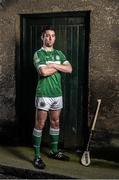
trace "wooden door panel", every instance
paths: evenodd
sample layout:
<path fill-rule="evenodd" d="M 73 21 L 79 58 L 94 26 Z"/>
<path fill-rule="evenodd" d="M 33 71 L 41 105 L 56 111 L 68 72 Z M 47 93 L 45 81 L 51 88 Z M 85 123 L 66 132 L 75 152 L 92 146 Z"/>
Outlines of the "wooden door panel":
<path fill-rule="evenodd" d="M 21 80 L 20 83 L 20 87 L 21 91 L 18 91 L 17 94 L 19 101 L 18 105 L 21 109 L 18 116 L 19 118 L 19 123 L 24 122 L 26 124 L 30 123 L 31 127 L 29 131 L 29 137 L 31 138 L 30 133 L 32 136 L 32 130 L 34 123 L 34 114 L 35 110 L 34 105 L 35 90 L 37 82 L 37 74 L 35 69 L 33 65 L 33 56 L 34 52 L 42 46 L 41 37 L 41 28 L 45 25 L 49 24 L 54 26 L 56 30 L 56 39 L 55 48 L 63 51 L 70 62 L 72 64 L 73 70 L 72 74 L 63 74 L 62 77 L 63 90 L 64 100 L 64 108 L 61 115 L 61 133 L 60 140 L 64 147 L 73 147 L 80 146 L 83 141 L 84 136 L 83 132 L 84 124 L 87 125 L 87 117 L 88 112 L 86 113 L 87 109 L 88 99 L 87 100 L 88 94 L 88 55 L 89 23 L 89 13 L 80 13 L 63 13 L 35 15 L 21 15 L 21 25 L 22 29 L 21 34 L 21 69 L 18 74 L 19 74 Z M 49 123 L 47 123 L 44 138 L 44 142 L 48 143 L 48 129 Z"/>

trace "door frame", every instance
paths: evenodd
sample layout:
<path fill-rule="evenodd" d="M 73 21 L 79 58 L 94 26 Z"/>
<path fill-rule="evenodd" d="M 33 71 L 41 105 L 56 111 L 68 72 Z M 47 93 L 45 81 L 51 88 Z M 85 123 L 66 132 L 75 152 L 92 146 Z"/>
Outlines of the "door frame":
<path fill-rule="evenodd" d="M 20 110 L 19 112 L 20 104 L 20 86 L 19 82 L 21 82 L 21 67 L 22 51 L 23 48 L 22 47 L 23 41 L 22 43 L 23 27 L 23 18 L 30 18 L 30 17 L 34 18 L 39 17 L 39 18 L 46 17 L 44 18 L 51 17 L 70 17 L 79 17 L 80 14 L 80 17 L 85 17 L 86 23 L 85 21 L 86 27 L 87 27 L 86 32 L 88 32 L 86 36 L 87 41 L 86 50 L 87 51 L 86 58 L 88 62 L 87 65 L 88 65 L 87 70 L 87 91 L 85 99 L 86 99 L 87 103 L 87 105 L 85 109 L 86 117 L 85 125 L 88 129 L 89 110 L 89 75 L 89 46 L 90 28 L 90 11 L 76 11 L 74 12 L 55 12 L 47 13 L 29 14 L 20 14 L 18 18 L 17 19 L 16 37 L 16 65 L 15 69 L 16 75 L 16 116 L 17 124 L 19 124 L 19 116 Z M 87 137 L 84 139 L 86 139 Z"/>

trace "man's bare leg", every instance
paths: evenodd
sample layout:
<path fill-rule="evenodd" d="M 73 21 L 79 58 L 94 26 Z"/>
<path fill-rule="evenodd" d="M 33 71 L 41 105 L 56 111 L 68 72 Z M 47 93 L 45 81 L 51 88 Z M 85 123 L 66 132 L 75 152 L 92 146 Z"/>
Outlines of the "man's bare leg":
<path fill-rule="evenodd" d="M 34 145 L 35 158 L 34 163 L 35 167 L 39 168 L 40 169 L 44 169 L 45 167 L 45 163 L 42 161 L 41 156 L 40 149 L 41 151 L 41 147 L 42 131 L 43 130 L 47 117 L 47 111 L 41 110 L 36 109 L 36 113 L 35 124 L 33 132 L 33 147 Z"/>

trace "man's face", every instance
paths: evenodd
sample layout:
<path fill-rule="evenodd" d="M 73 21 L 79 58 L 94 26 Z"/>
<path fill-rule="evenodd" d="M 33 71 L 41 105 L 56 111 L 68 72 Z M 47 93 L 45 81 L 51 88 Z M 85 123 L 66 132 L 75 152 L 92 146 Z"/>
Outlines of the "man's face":
<path fill-rule="evenodd" d="M 55 36 L 55 32 L 52 30 L 47 30 L 44 34 L 42 38 L 43 42 L 43 45 L 47 47 L 53 47 L 53 46 L 55 42 L 56 37 Z"/>

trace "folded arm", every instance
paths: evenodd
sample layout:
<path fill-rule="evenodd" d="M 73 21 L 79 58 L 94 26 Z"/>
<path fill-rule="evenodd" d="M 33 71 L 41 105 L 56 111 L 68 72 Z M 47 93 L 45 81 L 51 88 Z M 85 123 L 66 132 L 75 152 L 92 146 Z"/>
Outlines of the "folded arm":
<path fill-rule="evenodd" d="M 52 63 L 45 66 L 41 67 L 40 66 L 39 72 L 41 76 L 48 76 L 53 74 L 57 72 L 58 71 L 60 71 L 66 73 L 71 73 L 72 71 L 72 67 L 70 63 L 64 64 L 58 64 Z"/>
<path fill-rule="evenodd" d="M 66 73 L 71 73 L 72 71 L 72 67 L 70 63 L 64 64 L 58 64 L 52 63 L 48 65 L 48 66 L 57 70 L 58 71 L 60 71 Z"/>

